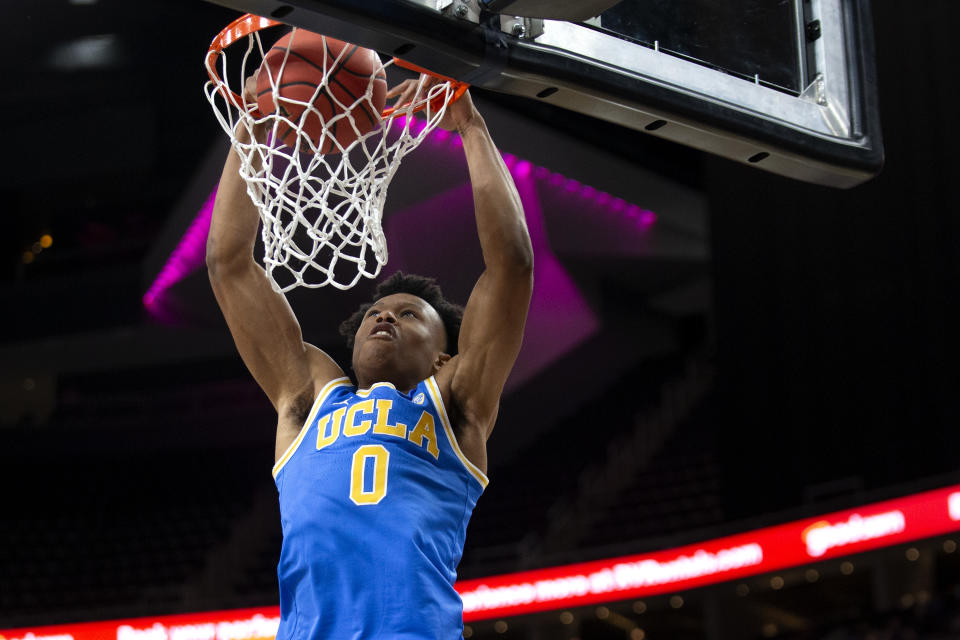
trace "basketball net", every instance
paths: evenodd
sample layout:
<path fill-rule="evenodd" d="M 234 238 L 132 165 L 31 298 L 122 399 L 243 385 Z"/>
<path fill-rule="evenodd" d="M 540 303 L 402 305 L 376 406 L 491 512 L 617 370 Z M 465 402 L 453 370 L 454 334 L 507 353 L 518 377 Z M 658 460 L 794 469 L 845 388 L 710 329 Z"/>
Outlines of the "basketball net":
<path fill-rule="evenodd" d="M 301 116 L 291 120 L 279 108 L 275 114 L 264 114 L 230 87 L 227 79 L 233 77 L 242 94 L 242 82 L 257 71 L 269 48 L 261 42 L 259 30 L 280 23 L 248 14 L 232 23 L 214 39 L 205 62 L 211 79 L 205 86 L 205 94 L 241 162 L 240 174 L 262 220 L 261 235 L 264 247 L 264 268 L 274 289 L 282 293 L 297 287 L 315 288 L 330 285 L 339 289 L 351 289 L 361 277 L 375 278 L 389 257 L 382 227 L 383 208 L 390 183 L 404 156 L 416 148 L 439 123 L 449 103 L 464 92 L 467 86 L 450 80 L 427 87 L 421 75 L 417 96 L 407 106 L 383 110 L 379 125 L 361 134 L 350 114 L 360 101 L 370 106 L 374 79 L 394 62 L 413 68 L 393 59 L 372 74 L 365 94 L 352 104 L 341 103 L 333 92 L 326 92 L 338 105 L 333 117 L 327 117 L 312 105 L 327 86 L 347 47 L 328 65 L 310 101 L 283 100 L 304 106 Z M 314 153 L 322 144 L 309 138 L 302 128 L 309 119 L 321 118 L 325 132 L 334 126 L 352 126 L 357 138 L 344 148 L 331 136 L 340 152 L 335 154 Z M 239 70 L 228 68 L 225 47 L 247 39 Z M 274 97 L 280 95 L 277 83 L 286 65 L 288 52 L 279 68 L 269 74 Z M 421 110 L 426 118 L 425 126 L 413 117 L 413 111 Z M 296 132 L 295 145 L 287 146 L 278 141 L 294 139 L 288 128 Z M 243 143 L 237 137 L 241 127 L 247 134 Z"/>

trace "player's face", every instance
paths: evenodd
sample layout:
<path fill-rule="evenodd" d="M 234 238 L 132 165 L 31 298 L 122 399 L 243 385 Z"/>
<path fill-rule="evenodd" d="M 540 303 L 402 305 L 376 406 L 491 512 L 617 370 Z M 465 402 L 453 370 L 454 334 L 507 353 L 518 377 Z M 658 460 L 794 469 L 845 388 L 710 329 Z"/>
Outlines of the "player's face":
<path fill-rule="evenodd" d="M 398 389 L 405 390 L 433 374 L 435 365 L 445 350 L 446 334 L 442 320 L 436 310 L 422 299 L 410 294 L 399 293 L 381 298 L 368 310 L 355 336 L 353 355 L 354 369 L 362 386 L 381 381 L 391 381 Z"/>

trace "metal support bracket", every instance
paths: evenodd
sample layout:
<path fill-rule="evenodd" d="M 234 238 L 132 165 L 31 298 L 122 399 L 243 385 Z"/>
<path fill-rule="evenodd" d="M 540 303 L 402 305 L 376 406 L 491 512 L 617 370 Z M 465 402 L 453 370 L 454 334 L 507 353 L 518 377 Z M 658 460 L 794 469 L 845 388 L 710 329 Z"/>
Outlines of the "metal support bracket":
<path fill-rule="evenodd" d="M 480 22 L 481 8 L 479 0 L 437 0 L 437 9 L 447 16 L 469 21 L 476 24 Z"/>
<path fill-rule="evenodd" d="M 484 0 L 484 6 L 492 12 L 545 19 L 579 22 L 598 15 L 617 4 L 621 0 Z"/>
<path fill-rule="evenodd" d="M 481 0 L 427 0 L 425 5 L 438 11 L 446 16 L 478 24 L 485 7 Z M 530 18 L 518 16 L 499 15 L 500 30 L 506 34 L 527 40 L 534 40 L 539 36 L 543 34 L 544 22 L 542 18 Z"/>
<path fill-rule="evenodd" d="M 501 30 L 505 33 L 526 40 L 536 40 L 536 38 L 543 34 L 544 26 L 544 21 L 540 18 L 528 18 L 517 16 L 512 16 L 500 15 Z"/>

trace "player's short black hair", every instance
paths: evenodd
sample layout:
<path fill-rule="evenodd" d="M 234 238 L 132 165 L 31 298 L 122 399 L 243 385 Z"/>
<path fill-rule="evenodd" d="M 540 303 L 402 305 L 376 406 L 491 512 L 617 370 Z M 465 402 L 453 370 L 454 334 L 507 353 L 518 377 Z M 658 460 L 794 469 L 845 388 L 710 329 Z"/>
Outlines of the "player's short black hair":
<path fill-rule="evenodd" d="M 398 271 L 377 286 L 370 301 L 360 306 L 351 316 L 341 323 L 339 330 L 340 334 L 345 337 L 348 348 L 353 349 L 356 332 L 361 324 L 368 309 L 377 301 L 385 296 L 401 293 L 407 293 L 421 298 L 437 311 L 445 327 L 447 338 L 446 353 L 452 356 L 457 354 L 459 334 L 464 308 L 445 299 L 439 286 L 434 278 L 405 273 Z"/>

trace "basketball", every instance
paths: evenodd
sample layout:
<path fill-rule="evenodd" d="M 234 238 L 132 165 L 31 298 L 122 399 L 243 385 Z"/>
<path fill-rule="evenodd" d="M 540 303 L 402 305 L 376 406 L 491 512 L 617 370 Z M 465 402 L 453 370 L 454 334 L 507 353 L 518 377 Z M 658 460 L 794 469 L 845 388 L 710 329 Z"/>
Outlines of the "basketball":
<path fill-rule="evenodd" d="M 267 53 L 260 68 L 257 83 L 257 106 L 263 115 L 279 113 L 293 124 L 281 122 L 277 129 L 278 140 L 288 147 L 297 143 L 297 124 L 322 154 L 338 153 L 359 137 L 375 128 L 380 122 L 380 114 L 385 105 L 387 88 L 386 79 L 379 56 L 372 50 L 297 28 L 278 40 Z M 305 141 L 301 141 L 301 151 L 312 151 Z"/>

